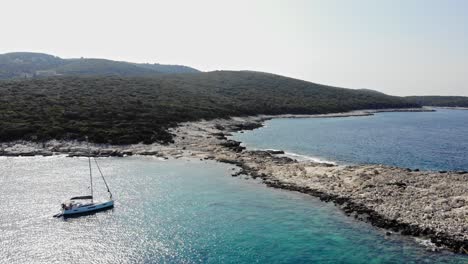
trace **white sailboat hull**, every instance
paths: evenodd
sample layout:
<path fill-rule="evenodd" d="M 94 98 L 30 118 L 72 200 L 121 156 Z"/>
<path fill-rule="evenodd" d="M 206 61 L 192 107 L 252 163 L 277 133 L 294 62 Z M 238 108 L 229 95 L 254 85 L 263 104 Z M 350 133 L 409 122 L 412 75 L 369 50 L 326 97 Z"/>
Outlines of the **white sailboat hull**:
<path fill-rule="evenodd" d="M 109 200 L 109 201 L 97 203 L 90 203 L 77 206 L 74 206 L 68 209 L 63 209 L 63 216 L 70 216 L 74 215 L 87 214 L 96 212 L 110 209 L 114 207 L 114 202 L 113 200 Z"/>

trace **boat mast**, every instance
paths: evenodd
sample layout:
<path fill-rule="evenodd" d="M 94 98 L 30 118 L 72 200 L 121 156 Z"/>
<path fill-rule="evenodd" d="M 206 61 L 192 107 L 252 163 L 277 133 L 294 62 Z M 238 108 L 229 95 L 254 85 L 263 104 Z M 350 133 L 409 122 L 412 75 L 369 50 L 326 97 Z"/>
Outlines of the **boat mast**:
<path fill-rule="evenodd" d="M 109 194 L 110 199 L 112 200 L 112 194 L 106 180 L 105 179 L 100 167 L 95 157 L 94 160 L 98 169 L 98 171 L 99 171 L 104 182 L 106 187 Z"/>
<path fill-rule="evenodd" d="M 93 184 L 92 175 L 91 158 L 91 153 L 89 145 L 88 137 L 86 136 L 87 145 L 88 151 L 88 162 L 89 166 L 90 180 L 91 197 L 91 201 L 93 204 L 94 199 L 93 194 Z"/>

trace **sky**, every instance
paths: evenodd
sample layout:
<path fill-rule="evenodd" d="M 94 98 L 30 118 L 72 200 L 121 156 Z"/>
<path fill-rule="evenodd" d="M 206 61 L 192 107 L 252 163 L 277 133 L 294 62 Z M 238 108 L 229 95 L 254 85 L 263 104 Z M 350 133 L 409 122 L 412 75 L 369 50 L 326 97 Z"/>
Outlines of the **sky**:
<path fill-rule="evenodd" d="M 268 72 L 339 87 L 372 89 L 394 95 L 468 95 L 468 1 L 460 0 L 236 0 L 229 1 L 219 0 L 164 1 L 154 0 L 86 0 L 74 1 L 52 0 L 31 1 L 19 0 L 8 0 L 0 2 L 0 53 L 19 51 L 43 52 L 65 58 L 104 58 L 125 61 L 188 65 L 204 71 L 223 70 L 251 70 Z"/>

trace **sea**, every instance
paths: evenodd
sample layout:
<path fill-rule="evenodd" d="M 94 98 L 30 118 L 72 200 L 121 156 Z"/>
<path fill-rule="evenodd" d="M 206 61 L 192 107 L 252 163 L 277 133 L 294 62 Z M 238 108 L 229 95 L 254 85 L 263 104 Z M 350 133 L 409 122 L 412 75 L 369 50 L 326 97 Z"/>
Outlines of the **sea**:
<path fill-rule="evenodd" d="M 61 202 L 73 196 L 90 194 L 87 158 L 70 158 L 63 156 L 46 157 L 0 157 L 0 263 L 468 263 L 468 257 L 448 252 L 432 252 L 424 240 L 395 234 L 387 236 L 386 231 L 346 216 L 334 205 L 300 193 L 269 188 L 256 180 L 230 176 L 239 169 L 232 165 L 197 159 L 162 159 L 151 157 L 98 158 L 98 161 L 115 199 L 115 209 L 77 218 L 54 218 L 53 215 L 59 211 Z M 324 148 L 321 140 L 314 139 L 320 129 L 328 129 L 321 137 L 340 139 L 352 129 L 358 129 L 367 136 L 356 135 L 356 141 L 372 138 L 382 149 L 398 136 L 380 139 L 373 132 L 385 137 L 392 133 L 381 132 L 377 127 L 393 127 L 411 147 L 398 146 L 425 155 L 421 143 L 413 144 L 411 133 L 435 133 L 438 126 L 443 132 L 455 134 L 426 139 L 431 151 L 454 153 L 465 146 L 459 128 L 464 121 L 466 129 L 467 112 L 443 111 L 431 113 L 384 113 L 369 117 L 330 119 L 282 119 L 268 121 L 266 127 L 234 136 L 246 139 L 246 144 L 253 148 L 280 148 L 300 155 L 317 157 L 338 162 L 362 162 L 357 159 L 348 159 L 315 150 Z M 450 164 L 456 164 L 456 169 L 467 169 L 459 157 L 444 155 L 437 157 L 437 166 L 421 160 L 437 156 L 433 153 L 417 160 L 411 167 L 439 169 L 453 169 Z M 98 174 L 94 174 L 95 195 L 97 200 L 106 198 L 105 186 Z M 294 143 L 282 144 L 273 136 L 264 137 L 268 144 L 255 143 L 256 134 L 267 135 L 272 133 Z M 382 160 L 387 164 L 403 165 L 398 160 L 374 157 L 364 162 L 378 162 Z M 456 119 L 464 116 L 464 120 L 446 120 L 450 115 Z M 458 146 L 454 149 L 446 146 L 447 142 Z M 444 145 L 444 152 L 433 145 Z M 332 130 L 341 126 L 343 133 Z M 440 144 L 434 138 L 443 140 L 445 144 Z M 360 157 L 367 156 L 359 149 Z M 299 145 L 300 137 L 307 137 Z M 340 141 L 335 147 L 346 143 Z M 402 124 L 407 124 L 402 128 L 396 128 Z M 343 150 L 352 148 L 340 146 Z M 446 124 L 454 124 L 451 129 Z M 407 155 L 403 150 L 399 155 Z M 382 150 L 373 153 L 386 153 Z M 320 143 L 321 148 L 313 146 Z"/>
<path fill-rule="evenodd" d="M 468 171 L 468 110 L 455 110 L 439 109 L 435 112 L 394 112 L 380 113 L 370 116 L 339 117 L 333 118 L 286 118 L 267 120 L 263 128 L 234 134 L 233 139 L 243 142 L 243 145 L 251 149 L 279 149 L 296 158 L 327 162 L 347 165 L 356 164 L 382 164 L 406 168 L 437 171 Z"/>

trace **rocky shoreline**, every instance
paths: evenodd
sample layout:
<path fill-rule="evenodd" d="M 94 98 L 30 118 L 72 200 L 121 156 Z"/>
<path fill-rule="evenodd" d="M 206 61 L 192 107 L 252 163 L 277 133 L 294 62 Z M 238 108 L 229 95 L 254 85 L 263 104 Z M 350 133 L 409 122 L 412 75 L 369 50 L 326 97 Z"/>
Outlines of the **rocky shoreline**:
<path fill-rule="evenodd" d="M 202 155 L 199 151 L 213 154 L 207 158 L 240 166 L 241 170 L 232 176 L 247 175 L 254 178 L 259 178 L 270 187 L 290 190 L 308 194 L 327 202 L 332 202 L 341 208 L 346 214 L 370 223 L 375 226 L 389 230 L 388 234 L 394 232 L 428 239 L 433 243 L 434 249 L 445 248 L 458 253 L 468 254 L 468 187 L 466 183 L 468 179 L 468 172 L 463 171 L 451 172 L 431 172 L 377 165 L 338 166 L 331 164 L 306 161 L 298 161 L 284 155 L 279 151 L 258 151 L 246 150 L 241 144 L 226 137 L 232 132 L 261 125 L 263 118 L 240 118 L 228 120 L 218 120 L 214 122 L 187 124 L 179 129 L 178 133 L 183 136 L 177 140 L 176 144 L 184 145 L 186 150 L 190 149 L 193 155 L 198 157 Z M 197 131 L 204 131 L 215 138 L 208 137 L 204 140 L 195 140 L 201 135 Z M 206 140 L 212 142 L 206 146 Z"/>
<path fill-rule="evenodd" d="M 436 109 L 440 109 L 455 110 L 468 110 L 468 107 L 444 107 L 436 106 L 438 107 L 432 107 L 432 108 Z"/>
<path fill-rule="evenodd" d="M 115 156 L 148 155 L 166 158 L 189 157 L 203 159 L 211 159 L 240 166 L 240 171 L 234 172 L 233 176 L 260 178 L 267 186 L 305 193 L 319 198 L 323 201 L 335 203 L 348 215 L 370 223 L 375 226 L 387 229 L 389 235 L 393 232 L 429 239 L 436 248 L 445 248 L 458 253 L 468 254 L 468 177 L 468 173 L 463 171 L 455 172 L 434 172 L 414 170 L 378 165 L 339 166 L 332 164 L 296 160 L 287 156 L 281 151 L 260 151 L 246 150 L 239 142 L 227 139 L 231 132 L 262 127 L 264 121 L 272 118 L 327 117 L 362 116 L 371 115 L 382 110 L 368 110 L 340 114 L 305 116 L 286 115 L 278 116 L 258 116 L 183 123 L 171 130 L 175 137 L 175 143 L 168 145 L 148 145 L 140 144 L 124 146 L 90 145 L 92 156 Z M 46 143 L 14 142 L 0 144 L 0 156 L 22 156 L 65 154 L 72 156 L 87 156 L 87 146 L 80 142 L 69 142 L 51 141 Z M 390 111 L 433 111 L 430 109 L 399 109 Z"/>

